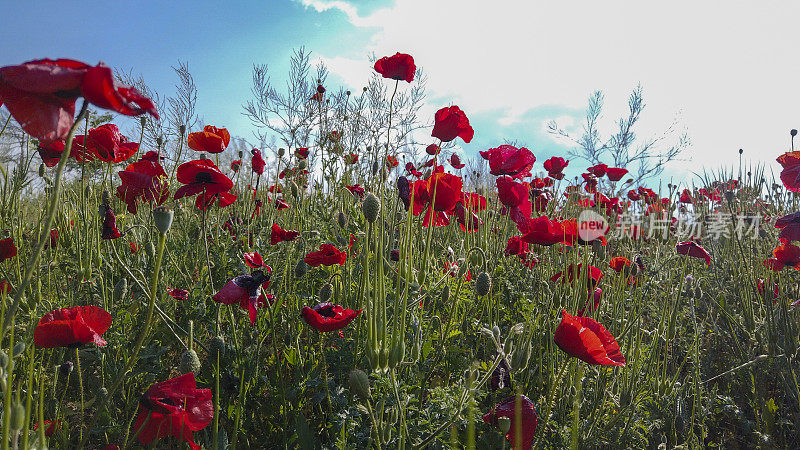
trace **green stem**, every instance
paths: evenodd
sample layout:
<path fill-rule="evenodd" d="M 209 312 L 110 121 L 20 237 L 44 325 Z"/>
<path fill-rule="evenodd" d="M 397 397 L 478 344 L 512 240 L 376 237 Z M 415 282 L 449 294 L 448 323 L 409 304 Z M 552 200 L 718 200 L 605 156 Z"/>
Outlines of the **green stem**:
<path fill-rule="evenodd" d="M 53 184 L 53 189 L 43 225 L 40 230 L 40 234 L 37 246 L 27 263 L 25 275 L 19 287 L 15 293 L 13 302 L 9 307 L 4 319 L 3 328 L 10 326 L 14 318 L 17 309 L 32 279 L 34 272 L 38 272 L 38 268 L 39 260 L 46 244 L 49 243 L 49 232 L 52 226 L 59 203 L 63 174 L 72 146 L 72 139 L 76 130 L 78 125 L 86 112 L 88 107 L 88 102 L 84 101 L 77 119 L 70 129 L 66 139 L 66 145 L 58 164 Z"/>

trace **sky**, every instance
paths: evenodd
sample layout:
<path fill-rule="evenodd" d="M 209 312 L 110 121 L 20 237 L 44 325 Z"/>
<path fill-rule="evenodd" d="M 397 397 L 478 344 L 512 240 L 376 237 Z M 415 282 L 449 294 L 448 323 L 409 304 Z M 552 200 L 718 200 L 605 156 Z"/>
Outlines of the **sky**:
<path fill-rule="evenodd" d="M 252 0 L 232 2 L 192 1 L 55 1 L 19 2 L 0 0 L 0 66 L 16 64 L 32 59 L 66 57 L 94 64 L 100 60 L 119 70 L 134 70 L 159 92 L 171 93 L 177 80 L 171 68 L 178 60 L 187 61 L 198 89 L 198 111 L 204 122 L 227 127 L 233 134 L 252 139 L 254 128 L 242 114 L 242 106 L 250 97 L 252 64 L 268 64 L 274 81 L 280 85 L 293 49 L 303 46 L 312 52 L 312 60 L 325 62 L 331 72 L 329 84 L 358 90 L 371 74 L 370 55 L 411 54 L 428 78 L 424 119 L 430 122 L 436 109 L 455 103 L 466 112 L 476 133 L 473 142 L 461 146 L 468 157 L 511 140 L 532 150 L 540 163 L 552 155 L 565 156 L 572 145 L 546 132 L 550 119 L 579 134 L 589 94 L 602 89 L 606 100 L 601 132 L 612 133 L 615 120 L 626 113 L 628 94 L 640 82 L 646 104 L 637 134 L 643 138 L 656 137 L 672 124 L 687 132 L 693 144 L 665 172 L 668 179 L 692 182 L 692 172 L 738 167 L 738 149 L 744 149 L 744 162 L 765 163 L 778 174 L 777 156 L 789 149 L 789 129 L 800 127 L 800 98 L 796 24 L 800 11 L 800 3 L 784 1 L 692 1 L 650 2 L 610 0 L 561 2 L 522 0 L 469 1 L 465 0 Z M 576 175 L 587 164 L 575 160 L 568 175 Z"/>

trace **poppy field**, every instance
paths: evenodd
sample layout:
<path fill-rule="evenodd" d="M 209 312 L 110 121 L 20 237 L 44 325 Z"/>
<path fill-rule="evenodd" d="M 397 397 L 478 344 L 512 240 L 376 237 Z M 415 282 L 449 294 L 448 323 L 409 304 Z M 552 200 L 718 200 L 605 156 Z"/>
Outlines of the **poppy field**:
<path fill-rule="evenodd" d="M 243 99 L 246 117 L 273 142 L 246 147 L 222 125 L 192 122 L 191 103 L 163 105 L 145 86 L 123 78 L 107 66 L 65 59 L 31 61 L 0 68 L 0 105 L 8 114 L 0 135 L 17 128 L 26 142 L 17 162 L 2 167 L 0 186 L 0 385 L 3 403 L 0 448 L 382 449 L 395 448 L 798 448 L 800 444 L 800 271 L 800 151 L 795 151 L 793 129 L 776 178 L 759 167 L 715 171 L 681 186 L 634 175 L 632 167 L 615 167 L 614 160 L 583 161 L 564 155 L 539 155 L 525 146 L 499 142 L 470 159 L 457 149 L 475 136 L 467 110 L 444 104 L 430 118 L 421 113 L 422 89 L 413 56 L 399 53 L 375 60 L 368 87 L 337 87 L 297 53 L 287 93 L 271 86 L 264 70 L 253 68 L 253 100 Z"/>

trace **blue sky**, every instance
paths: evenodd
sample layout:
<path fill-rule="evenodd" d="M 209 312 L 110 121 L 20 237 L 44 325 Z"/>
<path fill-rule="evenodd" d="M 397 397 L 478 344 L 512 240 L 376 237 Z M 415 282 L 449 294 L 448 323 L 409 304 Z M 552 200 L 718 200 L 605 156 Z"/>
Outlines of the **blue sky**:
<path fill-rule="evenodd" d="M 570 2 L 414 0 L 381 1 L 289 0 L 218 2 L 199 0 L 190 2 L 120 1 L 48 1 L 5 3 L 1 40 L 0 66 L 43 57 L 67 57 L 94 63 L 101 60 L 116 68 L 138 72 L 157 90 L 168 94 L 177 80 L 170 68 L 178 59 L 188 61 L 199 91 L 198 112 L 206 122 L 228 127 L 233 134 L 251 138 L 253 129 L 240 112 L 249 95 L 252 64 L 268 63 L 278 84 L 294 48 L 304 46 L 331 68 L 330 84 L 358 89 L 370 75 L 369 54 L 386 55 L 399 51 L 412 54 L 429 76 L 427 118 L 438 108 L 455 102 L 468 113 L 477 135 L 464 149 L 469 156 L 511 138 L 533 150 L 540 162 L 555 154 L 563 155 L 568 147 L 545 132 L 545 123 L 553 118 L 572 131 L 579 128 L 586 99 L 595 88 L 606 91 L 607 112 L 604 124 L 610 132 L 612 119 L 624 113 L 628 93 L 641 81 L 648 106 L 642 117 L 640 135 L 653 136 L 674 121 L 688 132 L 694 144 L 670 170 L 668 175 L 679 178 L 692 169 L 736 165 L 738 148 L 745 148 L 745 158 L 773 163 L 775 157 L 788 149 L 788 130 L 800 124 L 798 112 L 800 67 L 795 56 L 797 4 L 782 2 L 671 2 L 667 5 L 646 5 L 633 1 Z M 586 166 L 575 161 L 575 170 Z"/>

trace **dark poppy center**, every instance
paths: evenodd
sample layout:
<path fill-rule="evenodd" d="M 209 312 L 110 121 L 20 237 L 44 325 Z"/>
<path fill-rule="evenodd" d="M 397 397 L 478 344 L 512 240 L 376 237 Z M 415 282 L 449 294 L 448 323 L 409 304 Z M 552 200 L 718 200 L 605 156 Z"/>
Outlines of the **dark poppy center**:
<path fill-rule="evenodd" d="M 336 316 L 336 315 L 333 309 L 333 305 L 331 304 L 327 304 L 317 308 L 315 308 L 316 312 L 321 316 L 329 318 L 332 318 Z"/>
<path fill-rule="evenodd" d="M 213 181 L 212 176 L 210 173 L 205 172 L 201 172 L 195 175 L 195 182 L 200 183 L 210 183 Z"/>

